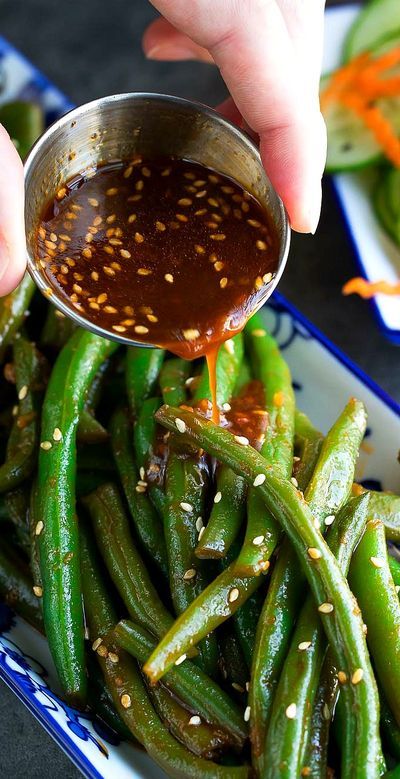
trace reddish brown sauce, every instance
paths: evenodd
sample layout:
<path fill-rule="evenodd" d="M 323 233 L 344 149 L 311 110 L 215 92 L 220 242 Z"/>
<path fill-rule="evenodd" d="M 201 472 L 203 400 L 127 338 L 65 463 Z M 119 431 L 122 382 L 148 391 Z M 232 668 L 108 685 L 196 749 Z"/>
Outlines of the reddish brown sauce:
<path fill-rule="evenodd" d="M 277 236 L 268 215 L 255 198 L 230 179 L 196 163 L 174 159 L 136 160 L 105 165 L 89 176 L 79 176 L 65 184 L 45 208 L 37 232 L 36 258 L 48 279 L 49 287 L 54 289 L 88 319 L 111 333 L 160 346 L 188 359 L 207 354 L 212 358 L 221 343 L 242 329 L 276 273 L 278 253 Z"/>

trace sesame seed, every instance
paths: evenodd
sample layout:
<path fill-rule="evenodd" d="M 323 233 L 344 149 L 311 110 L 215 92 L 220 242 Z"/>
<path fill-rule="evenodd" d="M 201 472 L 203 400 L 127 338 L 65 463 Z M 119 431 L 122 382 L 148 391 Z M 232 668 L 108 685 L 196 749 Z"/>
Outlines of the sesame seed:
<path fill-rule="evenodd" d="M 245 692 L 244 691 L 244 688 L 239 684 L 235 682 L 232 682 L 231 687 L 232 685 L 232 688 L 241 693 Z"/>
<path fill-rule="evenodd" d="M 297 707 L 295 703 L 291 703 L 286 709 L 285 713 L 287 718 L 290 719 L 295 719 L 297 712 Z"/>
<path fill-rule="evenodd" d="M 317 560 L 321 558 L 322 556 L 322 554 L 319 549 L 311 547 L 307 550 L 309 557 L 313 560 Z"/>
<path fill-rule="evenodd" d="M 117 332 L 121 333 L 126 332 L 127 327 L 120 325 L 112 325 L 112 329 Z"/>
<path fill-rule="evenodd" d="M 98 647 L 101 645 L 102 641 L 102 639 L 101 638 L 97 638 L 92 644 L 92 649 L 93 651 L 97 651 Z"/>
<path fill-rule="evenodd" d="M 131 258 L 131 254 L 128 250 L 124 249 L 121 249 L 120 252 L 121 257 L 125 259 L 127 259 Z"/>
<path fill-rule="evenodd" d="M 103 247 L 105 252 L 110 255 L 114 255 L 114 248 L 111 246 L 107 245 Z"/>
<path fill-rule="evenodd" d="M 266 331 L 262 329 L 256 329 L 252 331 L 251 335 L 254 337 L 262 337 L 266 335 Z"/>
<path fill-rule="evenodd" d="M 236 587 L 235 587 L 231 589 L 228 594 L 228 602 L 231 603 L 235 602 L 239 597 L 240 593 L 239 594 L 239 589 Z"/>
<path fill-rule="evenodd" d="M 244 721 L 247 722 L 250 720 L 251 711 L 251 707 L 248 705 L 245 710 L 244 713 Z"/>
<path fill-rule="evenodd" d="M 89 303 L 89 307 L 94 310 L 100 310 L 100 307 L 96 302 L 92 301 Z"/>
<path fill-rule="evenodd" d="M 68 243 L 69 242 L 71 242 L 71 237 L 65 234 L 60 234 L 60 239 Z"/>
<path fill-rule="evenodd" d="M 311 644 L 311 641 L 303 641 L 298 644 L 298 649 L 301 651 L 305 651 L 310 648 Z"/>
<path fill-rule="evenodd" d="M 179 504 L 183 511 L 190 512 L 190 514 L 193 510 L 193 506 L 190 503 L 182 502 Z"/>
<path fill-rule="evenodd" d="M 162 171 L 161 176 L 164 177 L 169 176 L 171 172 L 171 168 L 167 168 Z"/>
<path fill-rule="evenodd" d="M 121 705 L 124 707 L 122 708 L 128 709 L 131 705 L 131 697 L 129 696 L 130 695 L 125 693 L 120 697 Z"/>
<path fill-rule="evenodd" d="M 56 426 L 53 432 L 53 440 L 56 442 L 58 442 L 62 440 L 62 434 L 61 430 L 57 427 Z"/>
<path fill-rule="evenodd" d="M 318 611 L 321 613 L 325 614 L 329 614 L 333 612 L 334 608 L 333 604 L 326 602 L 324 602 L 318 606 Z"/>
<path fill-rule="evenodd" d="M 242 211 L 246 213 L 248 213 L 250 209 L 249 205 L 245 202 L 242 202 L 241 207 Z"/>
<path fill-rule="evenodd" d="M 361 668 L 357 668 L 352 675 L 351 679 L 351 683 L 355 685 L 359 683 L 363 679 L 364 673 L 363 669 Z"/>
<path fill-rule="evenodd" d="M 97 227 L 102 223 L 103 219 L 100 215 L 99 215 L 94 218 L 93 223 L 94 226 Z M 106 221 L 108 222 L 113 221 L 116 217 L 114 214 L 112 219 L 112 217 L 108 217 Z"/>
<path fill-rule="evenodd" d="M 91 243 L 93 240 L 93 235 L 91 233 L 87 233 L 85 236 L 85 240 L 87 243 Z"/>
<path fill-rule="evenodd" d="M 208 176 L 208 180 L 212 183 L 216 184 L 219 183 L 220 180 L 219 177 L 213 174 L 209 174 Z"/>
<path fill-rule="evenodd" d="M 222 233 L 213 233 L 215 234 L 211 234 L 210 237 L 212 240 L 219 241 L 224 241 L 226 237 L 226 235 Z"/>
<path fill-rule="evenodd" d="M 370 556 L 370 561 L 375 568 L 382 568 L 384 565 L 384 561 L 382 558 L 374 556 L 372 556 L 371 558 Z"/>
<path fill-rule="evenodd" d="M 138 493 L 142 493 L 146 492 L 146 487 L 142 486 L 144 485 L 137 484 L 135 488 L 135 491 Z"/>
<path fill-rule="evenodd" d="M 337 676 L 339 683 L 343 684 L 347 682 L 347 675 L 345 672 L 341 671 L 340 670 L 337 674 Z"/>
<path fill-rule="evenodd" d="M 186 430 L 186 425 L 184 421 L 180 418 L 177 417 L 175 420 L 175 424 L 178 431 L 183 434 Z"/>
<path fill-rule="evenodd" d="M 109 243 L 110 245 L 114 246 L 118 246 L 122 245 L 122 241 L 120 239 L 116 238 L 110 238 Z"/>
<path fill-rule="evenodd" d="M 255 283 L 254 285 L 256 290 L 260 290 L 263 285 L 263 281 L 261 276 L 258 276 L 255 281 Z"/>
<path fill-rule="evenodd" d="M 214 503 L 217 504 L 221 501 L 222 497 L 222 493 L 219 491 L 215 494 L 214 499 Z"/>
<path fill-rule="evenodd" d="M 201 190 L 196 193 L 195 197 L 198 199 L 205 197 L 207 193 L 206 190 Z"/>
<path fill-rule="evenodd" d="M 128 179 L 131 175 L 133 171 L 133 166 L 131 165 L 132 166 L 128 166 L 123 173 L 123 177 L 126 179 Z"/>
<path fill-rule="evenodd" d="M 135 189 L 139 192 L 143 190 L 144 186 L 144 181 L 141 179 L 135 183 Z"/>
<path fill-rule="evenodd" d="M 269 272 L 263 276 L 263 282 L 266 284 L 270 282 L 272 280 L 273 274 Z"/>
<path fill-rule="evenodd" d="M 118 271 L 122 269 L 120 264 L 119 263 L 114 261 L 115 262 L 110 263 L 110 265 L 114 270 L 118 270 Z"/>
<path fill-rule="evenodd" d="M 157 323 L 158 321 L 158 317 L 153 314 L 147 314 L 146 316 L 149 322 L 153 323 Z"/>
<path fill-rule="evenodd" d="M 235 347 L 234 343 L 232 339 L 227 339 L 229 340 L 225 341 L 224 346 L 225 350 L 231 355 L 233 355 L 235 351 Z"/>
<path fill-rule="evenodd" d="M 188 581 L 192 579 L 196 576 L 196 570 L 197 569 L 191 568 L 184 573 L 183 578 L 186 581 Z"/>
<path fill-rule="evenodd" d="M 200 716 L 196 715 L 192 715 L 194 716 L 191 716 L 188 723 L 189 725 L 198 726 L 201 724 L 201 720 Z"/>
<path fill-rule="evenodd" d="M 256 242 L 256 246 L 258 250 L 263 251 L 265 251 L 267 248 L 267 244 L 264 242 L 266 241 L 258 240 Z"/>
<path fill-rule="evenodd" d="M 225 402 L 224 404 L 223 402 L 222 408 L 224 412 L 229 412 L 231 409 L 231 405 L 229 403 Z"/>
<path fill-rule="evenodd" d="M 134 239 L 136 243 L 140 243 L 139 244 L 144 242 L 144 237 L 141 233 L 137 232 L 136 232 L 134 236 Z"/>
<path fill-rule="evenodd" d="M 150 331 L 149 330 L 146 326 L 140 325 L 136 325 L 134 329 L 137 334 L 146 334 Z"/>
<path fill-rule="evenodd" d="M 35 528 L 35 535 L 38 536 L 40 535 L 43 529 L 44 525 L 43 521 L 39 520 L 36 525 Z"/>
<path fill-rule="evenodd" d="M 89 197 L 88 200 L 89 205 L 93 206 L 94 207 L 98 207 L 99 203 L 97 199 L 92 197 Z"/>
<path fill-rule="evenodd" d="M 326 523 L 324 524 L 328 526 L 332 525 L 335 519 L 335 515 L 330 515 L 326 517 L 324 521 Z"/>
<path fill-rule="evenodd" d="M 33 592 L 36 597 L 42 597 L 43 593 L 43 590 L 41 586 L 35 585 L 34 585 L 32 589 L 33 589 Z"/>
<path fill-rule="evenodd" d="M 222 277 L 219 283 L 221 288 L 225 288 L 227 286 L 228 282 L 228 278 L 226 277 Z"/>
<path fill-rule="evenodd" d="M 205 248 L 202 246 L 198 244 L 195 244 L 195 252 L 199 254 L 204 254 L 205 252 Z"/>
<path fill-rule="evenodd" d="M 82 293 L 82 287 L 79 285 L 75 283 L 73 285 L 73 289 L 75 293 L 79 295 L 80 294 Z"/>
<path fill-rule="evenodd" d="M 260 486 L 265 482 L 266 478 L 265 474 L 261 473 L 256 476 L 253 482 L 253 486 L 256 487 Z"/>
<path fill-rule="evenodd" d="M 18 398 L 19 400 L 23 400 L 26 398 L 28 391 L 28 387 L 27 385 L 23 385 L 19 391 L 18 394 Z"/>
<path fill-rule="evenodd" d="M 116 187 L 112 187 L 106 190 L 106 195 L 111 196 L 115 196 L 113 195 L 117 194 L 118 190 Z"/>
<path fill-rule="evenodd" d="M 52 447 L 52 443 L 49 441 L 44 441 L 40 443 L 40 448 L 46 451 L 51 449 Z"/>
<path fill-rule="evenodd" d="M 58 191 L 56 196 L 58 200 L 62 200 L 65 196 L 67 193 L 67 191 L 65 187 L 63 187 Z"/>
<path fill-rule="evenodd" d="M 188 218 L 186 215 L 177 213 L 176 216 L 175 214 L 177 220 L 180 222 L 185 222 L 185 224 L 188 220 Z"/>
<path fill-rule="evenodd" d="M 101 643 L 97 650 L 97 654 L 102 657 L 107 657 L 108 655 L 108 650 L 106 646 L 102 644 Z"/>
<path fill-rule="evenodd" d="M 151 171 L 148 167 L 144 166 L 141 170 L 143 176 L 147 177 L 147 178 L 151 177 Z"/>
<path fill-rule="evenodd" d="M 205 531 L 205 527 L 203 527 L 205 526 L 201 527 L 198 535 L 198 541 L 200 541 Z"/>
<path fill-rule="evenodd" d="M 235 441 L 239 444 L 243 446 L 248 446 L 249 444 L 249 440 L 247 437 L 239 435 L 235 435 L 234 438 Z"/>
<path fill-rule="evenodd" d="M 190 328 L 183 330 L 183 333 L 185 340 L 189 341 L 193 341 L 199 338 L 200 334 L 199 330 L 193 328 Z"/>
<path fill-rule="evenodd" d="M 196 211 L 194 215 L 197 216 L 202 216 L 206 214 L 207 213 L 207 209 L 203 208 L 205 209 L 200 209 Z"/>
<path fill-rule="evenodd" d="M 216 261 L 214 264 L 214 269 L 218 272 L 222 270 L 224 266 L 224 263 L 221 261 Z"/>
<path fill-rule="evenodd" d="M 133 213 L 128 216 L 128 223 L 131 224 L 136 221 L 137 217 L 138 216 L 134 213 Z"/>
<path fill-rule="evenodd" d="M 201 516 L 199 516 L 196 521 L 195 526 L 197 531 L 200 532 L 200 531 L 203 526 L 203 520 Z"/>
<path fill-rule="evenodd" d="M 259 546 L 263 543 L 264 539 L 264 536 L 262 535 L 254 537 L 252 542 L 254 546 Z"/>
<path fill-rule="evenodd" d="M 165 231 L 166 229 L 166 225 L 162 222 L 157 220 L 156 223 L 156 229 L 161 232 Z"/>
<path fill-rule="evenodd" d="M 251 226 L 255 228 L 257 228 L 261 227 L 261 223 L 258 220 L 250 219 L 251 218 L 247 219 L 247 223 Z"/>
<path fill-rule="evenodd" d="M 119 657 L 116 653 L 112 652 L 109 652 L 108 657 L 111 662 L 115 664 L 118 663 L 119 659 Z"/>
<path fill-rule="evenodd" d="M 175 665 L 178 666 L 182 664 L 186 659 L 186 654 L 183 654 L 175 661 Z"/>
<path fill-rule="evenodd" d="M 115 274 L 115 272 L 111 267 L 107 266 L 103 266 L 103 270 L 106 275 L 110 276 L 114 276 Z"/>
<path fill-rule="evenodd" d="M 188 198 L 180 198 L 182 199 L 178 200 L 178 205 L 183 206 L 188 206 L 192 205 L 192 199 Z"/>

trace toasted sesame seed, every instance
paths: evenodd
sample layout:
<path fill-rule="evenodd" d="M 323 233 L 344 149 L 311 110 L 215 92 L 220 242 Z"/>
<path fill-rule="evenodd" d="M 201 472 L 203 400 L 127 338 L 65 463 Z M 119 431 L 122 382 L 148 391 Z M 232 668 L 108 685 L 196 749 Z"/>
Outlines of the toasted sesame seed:
<path fill-rule="evenodd" d="M 207 209 L 205 208 L 197 210 L 196 210 L 194 214 L 196 216 L 202 216 L 206 214 L 207 213 Z"/>
<path fill-rule="evenodd" d="M 147 492 L 146 491 L 147 487 L 141 484 L 137 484 L 135 488 L 136 492 L 141 493 Z"/>
<path fill-rule="evenodd" d="M 259 536 L 254 537 L 252 541 L 253 545 L 258 546 L 260 546 L 263 542 L 264 541 L 264 537 L 263 535 L 259 535 Z"/>
<path fill-rule="evenodd" d="M 35 535 L 38 536 L 40 535 L 44 527 L 44 524 L 42 520 L 39 520 L 36 525 L 35 528 Z"/>
<path fill-rule="evenodd" d="M 235 435 L 234 438 L 237 443 L 243 446 L 248 446 L 249 444 L 249 440 L 247 437 L 239 435 Z"/>
<path fill-rule="evenodd" d="M 370 556 L 370 561 L 375 568 L 382 568 L 384 565 L 384 561 L 382 558 L 374 556 Z"/>
<path fill-rule="evenodd" d="M 337 676 L 339 683 L 343 684 L 347 682 L 347 675 L 345 672 L 341 671 L 340 670 L 337 674 Z"/>
<path fill-rule="evenodd" d="M 201 720 L 200 716 L 196 715 L 194 715 L 190 717 L 188 724 L 194 726 L 198 726 L 201 724 Z"/>
<path fill-rule="evenodd" d="M 295 719 L 297 712 L 297 707 L 295 703 L 291 703 L 286 709 L 285 713 L 287 718 L 290 719 Z"/>
<path fill-rule="evenodd" d="M 136 243 L 140 243 L 139 244 L 144 242 L 144 237 L 141 233 L 137 232 L 136 232 L 134 236 L 134 239 Z"/>
<path fill-rule="evenodd" d="M 184 573 L 183 578 L 185 581 L 189 581 L 195 577 L 197 572 L 196 573 L 196 569 L 192 568 L 190 568 Z"/>
<path fill-rule="evenodd" d="M 228 602 L 231 603 L 235 602 L 239 597 L 240 593 L 238 588 L 236 587 L 235 587 L 231 589 L 228 594 Z"/>
<path fill-rule="evenodd" d="M 267 249 L 267 245 L 266 242 L 259 239 L 259 240 L 256 241 L 256 245 L 257 249 L 261 251 L 265 251 Z"/>
<path fill-rule="evenodd" d="M 129 694 L 124 693 L 120 698 L 121 704 L 124 707 L 122 708 L 128 709 L 131 705 L 131 698 Z"/>
<path fill-rule="evenodd" d="M 183 214 L 178 213 L 174 216 L 176 216 L 176 219 L 180 222 L 184 222 L 185 224 L 188 220 L 188 218 L 187 216 Z"/>
<path fill-rule="evenodd" d="M 156 315 L 152 314 L 147 314 L 146 316 L 149 322 L 153 323 L 157 323 L 158 322 L 158 318 Z"/>
<path fill-rule="evenodd" d="M 103 266 L 103 270 L 106 275 L 113 276 L 115 275 L 115 272 L 111 267 L 107 266 Z"/>
<path fill-rule="evenodd" d="M 136 221 L 137 217 L 138 216 L 134 213 L 133 213 L 128 216 L 128 223 L 131 224 Z"/>
<path fill-rule="evenodd" d="M 221 288 L 225 288 L 227 286 L 228 282 L 228 278 L 226 277 L 222 277 L 219 283 Z"/>
<path fill-rule="evenodd" d="M 128 250 L 124 249 L 121 249 L 120 252 L 121 257 L 125 259 L 127 259 L 131 258 L 131 254 Z"/>
<path fill-rule="evenodd" d="M 122 245 L 122 241 L 120 239 L 116 238 L 110 238 L 109 243 L 110 245 L 115 246 L 120 246 Z"/>
<path fill-rule="evenodd" d="M 364 673 L 363 669 L 361 668 L 357 668 L 352 675 L 351 679 L 351 683 L 355 685 L 359 683 L 363 679 Z"/>
<path fill-rule="evenodd" d="M 103 247 L 105 252 L 110 255 L 114 255 L 114 248 L 111 246 L 107 245 Z"/>
<path fill-rule="evenodd" d="M 169 176 L 171 172 L 171 168 L 166 168 L 162 171 L 161 176 L 164 177 Z"/>
<path fill-rule="evenodd" d="M 119 325 L 112 325 L 112 329 L 114 329 L 114 331 L 121 333 L 126 332 L 127 328 L 125 326 Z"/>
<path fill-rule="evenodd" d="M 241 209 L 234 208 L 233 210 L 233 214 L 236 219 L 240 220 L 243 218 L 242 213 L 240 210 Z"/>
<path fill-rule="evenodd" d="M 251 711 L 251 707 L 248 705 L 245 710 L 244 713 L 244 721 L 247 722 L 250 720 Z"/>
<path fill-rule="evenodd" d="M 177 201 L 178 205 L 183 206 L 188 206 L 192 205 L 192 199 L 188 198 L 182 198 Z"/>
<path fill-rule="evenodd" d="M 182 654 L 180 657 L 179 656 L 175 662 L 175 665 L 178 666 L 183 663 L 186 659 L 186 654 Z"/>
<path fill-rule="evenodd" d="M 107 657 L 108 655 L 108 650 L 106 646 L 102 644 L 101 643 L 97 650 L 97 654 L 102 657 Z"/>
<path fill-rule="evenodd" d="M 73 289 L 75 293 L 79 295 L 80 294 L 82 293 L 82 287 L 79 285 L 75 283 L 73 285 Z"/>
<path fill-rule="evenodd" d="M 319 549 L 311 547 L 307 550 L 309 557 L 313 560 L 317 560 L 321 558 L 322 556 L 322 554 Z"/>
<path fill-rule="evenodd" d="M 94 218 L 93 223 L 93 224 L 96 228 L 97 227 L 102 224 L 103 218 L 99 215 L 98 215 Z M 111 219 L 111 217 L 108 217 L 106 221 L 108 222 L 111 220 L 112 222 L 116 218 L 114 214 L 114 219 Z"/>
<path fill-rule="evenodd" d="M 23 400 L 26 398 L 28 391 L 28 387 L 27 385 L 23 385 L 19 391 L 18 394 L 18 398 L 19 400 Z"/>
<path fill-rule="evenodd" d="M 266 335 L 266 331 L 263 329 L 256 329 L 252 331 L 251 334 L 254 337 L 262 337 Z"/>
<path fill-rule="evenodd" d="M 198 199 L 202 198 L 206 196 L 207 192 L 206 190 L 201 190 L 196 193 L 195 197 Z"/>
<path fill-rule="evenodd" d="M 53 440 L 56 442 L 58 442 L 62 440 L 62 434 L 61 430 L 57 427 L 55 427 L 53 433 Z"/>
<path fill-rule="evenodd" d="M 266 479 L 266 475 L 262 473 L 259 473 L 255 478 L 253 482 L 253 486 L 256 487 L 260 486 L 264 483 Z"/>
<path fill-rule="evenodd" d="M 242 202 L 241 204 L 241 208 L 243 212 L 248 213 L 250 209 L 249 205 L 245 202 Z"/>
<path fill-rule="evenodd" d="M 222 233 L 213 233 L 215 234 L 211 234 L 210 237 L 212 240 L 219 241 L 223 241 L 226 239 L 226 235 Z"/>
<path fill-rule="evenodd" d="M 102 641 L 102 639 L 101 638 L 97 638 L 92 644 L 92 649 L 93 651 L 97 651 L 98 647 L 101 645 Z"/>
<path fill-rule="evenodd" d="M 205 531 L 205 527 L 204 526 L 200 528 L 198 536 L 198 541 L 200 541 Z"/>
<path fill-rule="evenodd" d="M 301 651 L 305 651 L 310 648 L 311 644 L 311 641 L 303 641 L 298 644 L 298 649 Z"/>
<path fill-rule="evenodd" d="M 217 504 L 221 501 L 222 497 L 222 493 L 219 491 L 215 494 L 214 499 L 214 503 Z"/>
<path fill-rule="evenodd" d="M 205 252 L 205 248 L 202 246 L 198 244 L 195 244 L 194 249 L 195 247 L 195 252 L 199 254 L 204 254 Z"/>
<path fill-rule="evenodd" d="M 94 207 L 98 207 L 99 203 L 97 199 L 92 197 L 89 197 L 88 200 L 89 205 L 93 206 Z"/>
<path fill-rule="evenodd" d="M 186 430 L 186 425 L 184 421 L 180 418 L 177 417 L 175 420 L 175 424 L 178 431 L 183 434 Z"/>
<path fill-rule="evenodd" d="M 34 585 L 32 589 L 33 589 L 33 592 L 36 597 L 42 597 L 43 593 L 43 589 L 41 586 L 35 585 Z"/>
<path fill-rule="evenodd" d="M 115 262 L 111 262 L 110 265 L 114 270 L 120 271 L 122 269 L 120 264 L 119 263 L 114 261 Z"/>
<path fill-rule="evenodd" d="M 65 196 L 67 193 L 67 191 L 65 187 L 63 187 L 57 192 L 56 196 L 58 200 L 62 200 Z"/>
<path fill-rule="evenodd" d="M 318 606 L 318 611 L 321 613 L 325 614 L 329 614 L 333 612 L 334 608 L 333 604 L 332 604 L 328 602 L 324 602 Z"/>
<path fill-rule="evenodd" d="M 324 524 L 328 526 L 332 525 L 335 519 L 335 515 L 330 515 L 326 517 L 324 521 L 326 523 Z"/>
<path fill-rule="evenodd" d="M 261 276 L 258 276 L 255 281 L 255 283 L 254 285 L 256 290 L 260 290 L 263 285 L 263 281 Z"/>
<path fill-rule="evenodd" d="M 143 190 L 144 186 L 144 181 L 141 179 L 135 183 L 135 189 L 139 192 Z"/>
<path fill-rule="evenodd" d="M 89 303 L 89 307 L 94 310 L 100 310 L 100 307 L 96 302 L 92 301 Z"/>
<path fill-rule="evenodd" d="M 91 243 L 93 241 L 93 237 L 92 233 L 87 233 L 85 236 L 85 240 L 87 243 Z"/>
<path fill-rule="evenodd" d="M 119 662 L 119 657 L 117 654 L 113 652 L 109 652 L 108 654 L 108 658 L 111 662 L 115 664 Z"/>
<path fill-rule="evenodd" d="M 216 261 L 214 264 L 214 269 L 218 272 L 222 270 L 224 266 L 224 263 L 221 261 Z"/>
<path fill-rule="evenodd" d="M 189 328 L 184 330 L 183 331 L 183 335 L 186 341 L 193 341 L 199 338 L 200 334 L 199 330 L 193 328 Z"/>
<path fill-rule="evenodd" d="M 106 195 L 111 196 L 113 196 L 117 194 L 118 190 L 119 189 L 115 187 L 111 187 L 106 190 Z"/>
<path fill-rule="evenodd" d="M 193 182 L 196 178 L 196 175 L 192 172 L 184 172 L 183 175 L 187 180 L 193 180 Z M 167 169 L 169 170 L 170 173 L 171 171 L 171 169 Z"/>
<path fill-rule="evenodd" d="M 134 329 L 137 334 L 146 334 L 150 331 L 149 330 L 146 326 L 140 325 L 136 325 Z"/>
<path fill-rule="evenodd" d="M 268 283 L 272 280 L 273 274 L 270 272 L 263 276 L 263 281 L 266 285 Z"/>
<path fill-rule="evenodd" d="M 192 504 L 185 502 L 181 502 L 180 505 L 183 511 L 190 512 L 190 514 L 193 510 L 193 508 Z"/>
<path fill-rule="evenodd" d="M 225 341 L 224 346 L 225 350 L 231 355 L 233 355 L 235 351 L 235 347 L 234 343 L 232 339 L 229 339 Z"/>

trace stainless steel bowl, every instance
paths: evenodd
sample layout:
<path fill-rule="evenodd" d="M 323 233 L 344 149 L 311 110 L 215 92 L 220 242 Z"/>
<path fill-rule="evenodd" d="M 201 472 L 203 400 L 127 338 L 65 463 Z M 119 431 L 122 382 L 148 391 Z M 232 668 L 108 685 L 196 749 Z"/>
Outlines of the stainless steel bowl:
<path fill-rule="evenodd" d="M 38 140 L 25 162 L 26 211 L 25 218 L 29 272 L 42 292 L 65 314 L 81 326 L 105 337 L 127 344 L 145 345 L 94 324 L 58 295 L 57 288 L 49 289 L 49 283 L 42 268 L 35 260 L 35 234 L 45 204 L 64 183 L 76 175 L 95 168 L 102 163 L 131 158 L 133 154 L 141 154 L 145 158 L 171 156 L 189 159 L 205 165 L 231 177 L 253 194 L 268 210 L 275 224 L 279 238 L 279 258 L 276 276 L 265 289 L 265 293 L 259 302 L 259 307 L 266 301 L 278 283 L 286 263 L 290 240 L 290 231 L 284 206 L 274 190 L 263 168 L 258 150 L 252 140 L 236 126 L 206 106 L 168 95 L 148 93 L 128 93 L 100 98 L 74 109 L 55 122 Z"/>

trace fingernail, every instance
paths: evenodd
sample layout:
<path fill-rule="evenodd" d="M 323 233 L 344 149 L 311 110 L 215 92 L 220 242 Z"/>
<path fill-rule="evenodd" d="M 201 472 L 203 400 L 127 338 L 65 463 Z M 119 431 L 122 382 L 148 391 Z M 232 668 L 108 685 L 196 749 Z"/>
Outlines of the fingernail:
<path fill-rule="evenodd" d="M 144 53 L 147 59 L 176 61 L 183 60 L 193 59 L 195 58 L 193 50 L 187 47 L 177 47 L 175 44 L 173 47 L 163 44 L 159 44 L 154 46 Z"/>
<path fill-rule="evenodd" d="M 319 222 L 321 211 L 321 206 L 322 194 L 321 183 L 317 187 L 308 198 L 309 207 L 305 210 L 298 229 L 299 232 L 308 233 L 314 235 L 317 229 Z"/>

